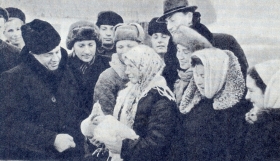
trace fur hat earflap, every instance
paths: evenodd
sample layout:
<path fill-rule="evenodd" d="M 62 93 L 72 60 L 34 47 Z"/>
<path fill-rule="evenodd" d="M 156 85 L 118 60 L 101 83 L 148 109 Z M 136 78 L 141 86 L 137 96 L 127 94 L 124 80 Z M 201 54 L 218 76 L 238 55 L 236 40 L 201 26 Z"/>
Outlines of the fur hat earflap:
<path fill-rule="evenodd" d="M 79 41 L 88 40 L 95 40 L 95 41 L 98 47 L 100 44 L 100 40 L 99 31 L 98 27 L 94 24 L 90 22 L 86 21 L 78 21 L 70 26 L 66 42 L 67 47 L 70 51 L 72 49 L 75 43 L 75 42 Z"/>
<path fill-rule="evenodd" d="M 41 54 L 46 53 L 52 50 L 60 44 L 61 38 L 59 34 L 53 27 L 50 23 L 37 19 L 35 19 L 29 23 L 26 24 L 21 27 L 22 34 L 23 40 L 24 38 L 25 45 L 29 50 L 30 51 L 35 54 Z"/>
<path fill-rule="evenodd" d="M 143 42 L 145 38 L 145 34 L 143 29 L 142 26 L 136 23 L 131 23 L 127 24 L 121 23 L 123 24 L 119 24 L 114 27 L 114 42 L 116 43 L 117 41 L 124 40 L 130 40 L 139 42 Z"/>
<path fill-rule="evenodd" d="M 192 52 L 193 52 L 207 48 L 211 48 L 212 46 L 212 44 L 204 37 L 194 30 L 188 27 L 189 26 L 180 25 L 172 37 L 173 37 L 173 40 L 176 45 L 179 44 L 187 48 Z"/>
<path fill-rule="evenodd" d="M 2 17 L 6 20 L 4 21 L 8 21 L 9 15 L 8 11 L 5 9 L 0 7 L 0 17 Z"/>
<path fill-rule="evenodd" d="M 22 10 L 21 10 L 17 8 L 10 7 L 5 9 L 8 11 L 9 15 L 9 19 L 12 18 L 17 18 L 21 20 L 25 25 L 25 21 L 26 19 L 25 15 Z"/>

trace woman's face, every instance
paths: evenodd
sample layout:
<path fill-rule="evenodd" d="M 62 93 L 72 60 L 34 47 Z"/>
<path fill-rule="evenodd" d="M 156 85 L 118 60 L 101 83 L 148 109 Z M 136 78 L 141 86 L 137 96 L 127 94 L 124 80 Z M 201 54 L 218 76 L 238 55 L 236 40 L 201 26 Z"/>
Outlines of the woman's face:
<path fill-rule="evenodd" d="M 15 18 L 10 21 L 6 22 L 5 27 L 5 29 L 4 34 L 9 41 L 14 45 L 17 45 L 24 44 L 24 42 L 22 36 L 21 27 L 23 24 L 23 22 L 19 19 Z"/>
<path fill-rule="evenodd" d="M 136 41 L 128 40 L 120 40 L 122 41 L 118 41 L 116 44 L 116 51 L 118 55 L 120 60 L 123 62 L 122 54 L 126 53 L 128 51 L 135 46 L 139 45 L 140 44 Z"/>
<path fill-rule="evenodd" d="M 204 90 L 205 86 L 204 73 L 204 66 L 200 64 L 201 65 L 196 65 L 194 68 L 193 77 L 194 75 L 194 80 L 198 89 L 203 96 L 205 95 L 205 88 Z"/>
<path fill-rule="evenodd" d="M 246 99 L 250 100 L 253 103 L 254 107 L 263 108 L 264 106 L 264 95 L 262 91 L 259 87 L 257 87 L 254 79 L 249 75 L 247 75 L 246 81 L 246 85 L 248 90 L 246 95 Z"/>
<path fill-rule="evenodd" d="M 127 59 L 125 59 L 124 62 L 126 66 L 125 75 L 126 73 L 131 83 L 135 84 L 139 82 L 140 80 L 140 72 L 138 68 L 130 61 Z"/>
<path fill-rule="evenodd" d="M 188 69 L 190 66 L 190 59 L 192 52 L 185 47 L 179 44 L 177 46 L 177 51 L 176 55 L 178 60 L 179 60 L 180 66 L 182 69 Z"/>
<path fill-rule="evenodd" d="M 74 48 L 75 53 L 79 59 L 83 61 L 84 62 L 89 62 L 94 58 L 96 51 L 96 44 L 95 40 L 85 40 L 81 41 L 78 41 L 75 43 L 73 48 Z"/>

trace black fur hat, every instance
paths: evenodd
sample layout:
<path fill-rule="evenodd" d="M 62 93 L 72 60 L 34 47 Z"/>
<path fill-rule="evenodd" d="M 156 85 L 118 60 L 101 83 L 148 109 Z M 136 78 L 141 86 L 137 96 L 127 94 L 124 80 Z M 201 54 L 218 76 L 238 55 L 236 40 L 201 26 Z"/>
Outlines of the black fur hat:
<path fill-rule="evenodd" d="M 7 21 L 8 21 L 9 15 L 9 14 L 6 9 L 0 7 L 0 16 L 1 14 L 3 18 Z"/>
<path fill-rule="evenodd" d="M 59 34 L 53 27 L 50 23 L 37 19 L 35 19 L 31 22 L 26 24 L 21 27 L 22 34 L 23 40 L 24 38 L 25 45 L 32 53 L 37 54 L 41 54 L 46 53 L 52 50 L 60 44 L 61 38 Z"/>
<path fill-rule="evenodd" d="M 154 33 L 160 33 L 171 36 L 168 30 L 167 29 L 167 24 L 165 23 L 160 23 L 156 22 L 158 18 L 159 17 L 157 17 L 153 18 L 149 23 L 148 28 L 148 33 L 151 37 Z"/>
<path fill-rule="evenodd" d="M 24 13 L 19 9 L 17 8 L 10 7 L 5 9 L 7 10 L 9 14 L 9 18 L 17 18 L 23 21 L 24 25 L 25 23 L 26 18 Z"/>
<path fill-rule="evenodd" d="M 120 23 L 123 23 L 123 21 L 122 17 L 118 14 L 112 11 L 103 11 L 98 14 L 98 18 L 96 24 L 99 28 L 100 26 L 101 25 L 109 25 L 114 26 Z"/>
<path fill-rule="evenodd" d="M 98 47 L 100 44 L 100 40 L 99 31 L 97 27 L 97 26 L 90 22 L 86 21 L 78 21 L 70 26 L 66 42 L 67 47 L 70 51 L 72 49 L 75 43 L 75 42 L 79 41 L 88 40 L 95 40 L 95 41 Z"/>

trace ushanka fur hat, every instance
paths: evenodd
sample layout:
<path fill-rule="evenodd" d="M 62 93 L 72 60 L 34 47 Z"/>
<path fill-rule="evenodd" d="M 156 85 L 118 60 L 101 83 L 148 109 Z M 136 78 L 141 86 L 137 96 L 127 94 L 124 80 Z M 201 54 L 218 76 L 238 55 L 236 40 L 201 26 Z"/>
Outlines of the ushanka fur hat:
<path fill-rule="evenodd" d="M 157 20 L 158 23 L 164 23 L 166 18 L 177 12 L 194 12 L 197 8 L 197 6 L 190 6 L 188 2 L 188 0 L 165 0 L 164 3 L 164 12 L 163 16 L 159 17 Z"/>
<path fill-rule="evenodd" d="M 8 21 L 9 15 L 6 9 L 0 7 L 0 17 L 2 17 L 6 20 L 4 21 Z"/>
<path fill-rule="evenodd" d="M 98 16 L 96 24 L 99 28 L 101 24 L 102 25 L 109 25 L 114 26 L 120 23 L 123 23 L 123 21 L 122 17 L 118 14 L 112 11 L 103 11 L 99 13 Z"/>
<path fill-rule="evenodd" d="M 24 25 L 25 23 L 26 18 L 24 13 L 22 12 L 23 11 L 17 8 L 9 7 L 5 9 L 7 10 L 9 14 L 9 18 L 17 18 L 23 21 Z"/>
<path fill-rule="evenodd" d="M 179 44 L 187 48 L 192 52 L 196 52 L 195 51 L 207 48 L 211 48 L 212 46 L 212 44 L 204 37 L 194 30 L 188 27 L 189 26 L 180 25 L 176 31 L 173 35 L 172 37 L 174 42 L 176 45 Z"/>
<path fill-rule="evenodd" d="M 35 54 L 41 54 L 46 53 L 52 50 L 60 44 L 61 38 L 57 31 L 56 31 L 50 23 L 37 19 L 35 19 L 31 22 L 26 24 L 21 27 L 22 34 L 23 40 L 24 38 L 25 45 L 29 50 L 30 51 Z"/>
<path fill-rule="evenodd" d="M 95 40 L 95 41 L 98 47 L 100 45 L 100 41 L 99 30 L 96 25 L 90 22 L 86 21 L 78 21 L 70 26 L 66 42 L 67 47 L 70 51 L 72 49 L 75 43 L 75 42 L 79 41 L 88 40 Z"/>
<path fill-rule="evenodd" d="M 155 21 L 159 18 L 157 17 L 153 18 L 149 23 L 148 28 L 148 33 L 151 37 L 154 33 L 160 33 L 171 36 L 169 30 L 168 32 L 166 23 L 159 23 Z"/>
<path fill-rule="evenodd" d="M 126 40 L 130 40 L 139 42 L 143 42 L 145 37 L 144 31 L 141 25 L 140 25 L 136 23 L 131 23 L 127 24 L 121 23 L 123 24 L 119 24 L 114 27 L 114 42 L 116 43 L 117 41 Z"/>

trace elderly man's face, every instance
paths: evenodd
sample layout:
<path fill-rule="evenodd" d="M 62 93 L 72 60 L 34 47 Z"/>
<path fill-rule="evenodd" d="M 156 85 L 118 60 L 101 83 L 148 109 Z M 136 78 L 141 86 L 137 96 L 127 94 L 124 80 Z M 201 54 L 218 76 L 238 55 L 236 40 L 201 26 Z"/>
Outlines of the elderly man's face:
<path fill-rule="evenodd" d="M 44 66 L 49 70 L 53 71 L 57 69 L 58 69 L 61 58 L 61 53 L 60 46 L 58 46 L 49 52 L 41 54 L 33 54 L 34 57 Z"/>
<path fill-rule="evenodd" d="M 179 25 L 183 25 L 188 26 L 192 25 L 192 23 L 193 13 L 191 12 L 184 13 L 182 12 L 177 12 L 168 17 L 166 19 L 167 28 L 172 35 L 175 32 Z"/>

